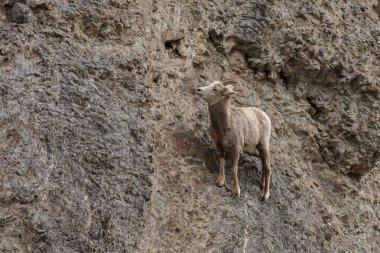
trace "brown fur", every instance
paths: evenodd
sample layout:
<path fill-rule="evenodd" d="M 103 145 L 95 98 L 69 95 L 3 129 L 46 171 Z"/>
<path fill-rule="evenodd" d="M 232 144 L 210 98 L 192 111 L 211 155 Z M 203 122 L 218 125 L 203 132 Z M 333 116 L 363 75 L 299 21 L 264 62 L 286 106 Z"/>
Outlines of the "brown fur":
<path fill-rule="evenodd" d="M 237 174 L 239 156 L 242 151 L 250 154 L 254 154 L 258 151 L 262 162 L 263 168 L 261 181 L 261 185 L 264 189 L 261 195 L 264 200 L 269 197 L 269 184 L 271 171 L 269 157 L 269 141 L 271 128 L 271 124 L 267 115 L 259 109 L 254 107 L 231 107 L 231 95 L 223 95 L 226 94 L 233 94 L 232 86 L 228 85 L 222 90 L 218 81 L 208 86 L 197 88 L 198 94 L 202 95 L 209 104 L 210 125 L 209 130 L 212 138 L 216 145 L 219 156 L 219 176 L 216 183 L 221 186 L 225 183 L 224 169 L 226 152 L 232 153 L 232 162 L 231 169 L 234 179 L 233 193 L 240 196 L 240 189 Z M 231 82 L 223 82 L 223 84 L 231 84 Z M 226 88 L 228 92 L 225 92 Z"/>
<path fill-rule="evenodd" d="M 229 98 L 221 101 L 213 105 L 209 106 L 209 110 L 211 125 L 213 126 L 213 130 L 218 134 L 221 135 L 229 129 L 230 125 L 230 116 L 228 112 L 229 112 Z"/>

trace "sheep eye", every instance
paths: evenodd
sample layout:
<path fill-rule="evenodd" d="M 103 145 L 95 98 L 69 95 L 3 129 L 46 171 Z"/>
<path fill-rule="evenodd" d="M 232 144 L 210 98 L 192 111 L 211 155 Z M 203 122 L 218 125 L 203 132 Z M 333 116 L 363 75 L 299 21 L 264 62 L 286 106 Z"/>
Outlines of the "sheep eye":
<path fill-rule="evenodd" d="M 213 91 L 217 91 L 217 89 L 215 88 L 213 88 Z"/>

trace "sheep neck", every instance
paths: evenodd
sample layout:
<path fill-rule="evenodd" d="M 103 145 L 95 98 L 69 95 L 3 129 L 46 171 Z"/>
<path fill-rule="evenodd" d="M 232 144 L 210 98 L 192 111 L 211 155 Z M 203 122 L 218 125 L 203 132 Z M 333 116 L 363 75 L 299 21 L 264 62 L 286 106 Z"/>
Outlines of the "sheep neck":
<path fill-rule="evenodd" d="M 214 130 L 219 134 L 224 134 L 230 127 L 230 116 L 231 112 L 230 103 L 230 98 L 228 97 L 214 104 L 210 105 L 209 106 L 209 110 L 211 125 Z"/>

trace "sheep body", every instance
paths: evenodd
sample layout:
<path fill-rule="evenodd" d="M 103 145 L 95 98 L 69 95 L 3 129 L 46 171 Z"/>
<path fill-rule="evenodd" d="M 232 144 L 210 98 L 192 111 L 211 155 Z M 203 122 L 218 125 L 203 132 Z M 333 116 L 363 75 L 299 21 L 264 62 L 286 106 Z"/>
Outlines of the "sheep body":
<path fill-rule="evenodd" d="M 226 152 L 231 152 L 232 156 L 232 164 L 231 168 L 234 179 L 234 184 L 233 193 L 240 196 L 240 189 L 237 176 L 237 172 L 238 160 L 241 152 L 245 152 L 249 154 L 258 155 L 262 159 L 263 169 L 261 181 L 261 185 L 264 189 L 261 196 L 265 201 L 269 196 L 269 183 L 271 171 L 269 160 L 269 143 L 271 127 L 271 122 L 268 116 L 261 109 L 254 107 L 231 107 L 231 96 L 235 94 L 234 85 L 229 84 L 224 86 L 222 82 L 217 81 L 207 86 L 198 88 L 197 92 L 204 100 L 208 102 L 209 108 L 210 123 L 209 130 L 212 138 L 216 145 L 219 156 L 219 176 L 217 180 L 217 185 L 222 186 L 225 181 L 224 168 L 226 156 Z"/>

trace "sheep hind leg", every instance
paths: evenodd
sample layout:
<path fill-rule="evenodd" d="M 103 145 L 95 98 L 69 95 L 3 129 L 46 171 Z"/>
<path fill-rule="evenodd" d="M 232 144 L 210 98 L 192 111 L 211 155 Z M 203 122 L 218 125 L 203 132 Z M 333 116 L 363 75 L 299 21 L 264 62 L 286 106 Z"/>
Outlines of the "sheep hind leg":
<path fill-rule="evenodd" d="M 240 189 L 237 172 L 238 168 L 238 163 L 240 154 L 239 150 L 235 149 L 233 150 L 232 151 L 232 161 L 231 170 L 233 177 L 233 181 L 234 179 L 232 194 L 238 196 L 240 196 Z"/>
<path fill-rule="evenodd" d="M 260 145 L 260 147 L 258 147 L 259 153 L 260 151 L 260 156 L 262 163 L 262 176 L 261 183 L 263 190 L 263 192 L 261 194 L 261 199 L 264 201 L 268 199 L 270 195 L 269 188 L 271 172 L 270 161 L 269 147 Z"/>
<path fill-rule="evenodd" d="M 260 186 L 261 190 L 264 190 L 265 186 L 265 171 L 263 167 L 262 172 L 260 183 Z"/>
<path fill-rule="evenodd" d="M 263 168 L 262 172 L 261 181 L 260 179 L 259 185 L 262 190 L 264 189 L 265 185 L 265 172 Z M 259 157 L 260 159 L 260 154 L 258 148 L 257 148 L 252 152 L 247 153 L 256 157 Z"/>

